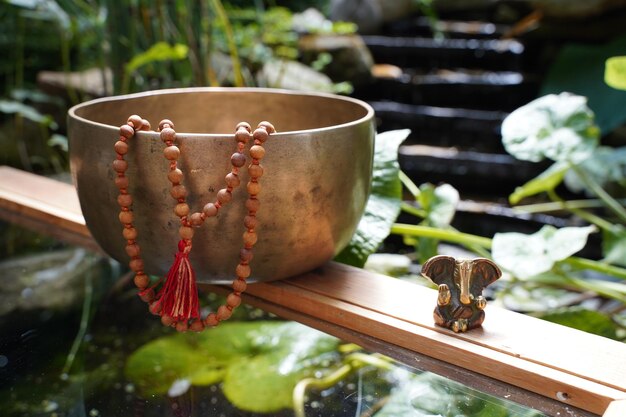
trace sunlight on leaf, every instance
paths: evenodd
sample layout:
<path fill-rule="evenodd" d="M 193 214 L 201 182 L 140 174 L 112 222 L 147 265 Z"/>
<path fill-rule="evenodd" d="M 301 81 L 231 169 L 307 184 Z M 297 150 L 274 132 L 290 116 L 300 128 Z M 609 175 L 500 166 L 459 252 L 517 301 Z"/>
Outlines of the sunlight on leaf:
<path fill-rule="evenodd" d="M 621 90 L 626 90 L 626 56 L 618 56 L 607 59 L 606 63 L 605 72 L 605 80 L 606 84 L 613 88 Z"/>
<path fill-rule="evenodd" d="M 172 46 L 165 42 L 158 42 L 150 47 L 147 51 L 137 55 L 128 63 L 126 65 L 125 69 L 127 73 L 131 73 L 143 66 L 154 62 L 170 60 L 181 60 L 187 57 L 189 48 L 186 45 L 178 43 Z"/>
<path fill-rule="evenodd" d="M 32 106 L 24 104 L 18 101 L 0 99 L 0 113 L 11 114 L 18 114 L 23 117 L 36 123 L 41 124 L 55 130 L 59 127 L 51 116 L 42 114 Z"/>
<path fill-rule="evenodd" d="M 577 162 L 585 159 L 591 154 L 597 145 L 600 132 L 594 122 L 594 113 L 587 107 L 587 98 L 567 93 L 562 93 L 558 95 L 552 94 L 539 98 L 514 111 L 503 121 L 501 130 L 503 144 L 508 152 L 518 159 L 538 162 L 546 158 L 556 161 L 562 161 L 567 160 Z"/>
<path fill-rule="evenodd" d="M 578 252 L 585 246 L 589 234 L 597 230 L 594 226 L 582 227 L 566 227 L 559 229 L 546 225 L 536 233 L 529 235 L 521 233 L 495 233 L 493 240 L 493 248 L 492 253 L 494 261 L 503 268 L 519 278 L 528 278 L 550 270 L 556 262 L 564 259 Z"/>
<path fill-rule="evenodd" d="M 345 249 L 336 256 L 336 261 L 359 267 L 363 266 L 371 253 L 375 252 L 384 239 L 388 236 L 391 226 L 400 212 L 402 186 L 399 177 L 399 165 L 397 159 L 398 147 L 408 136 L 410 131 L 406 129 L 386 132 L 377 135 L 376 140 L 371 193 L 363 216 L 351 241 Z"/>

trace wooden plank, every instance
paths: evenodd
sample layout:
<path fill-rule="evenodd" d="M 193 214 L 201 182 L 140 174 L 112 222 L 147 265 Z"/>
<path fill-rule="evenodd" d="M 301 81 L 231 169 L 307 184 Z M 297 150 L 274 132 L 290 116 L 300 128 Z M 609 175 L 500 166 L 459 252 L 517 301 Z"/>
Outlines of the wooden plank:
<path fill-rule="evenodd" d="M 584 410 L 602 414 L 614 400 L 626 399 L 626 345 L 505 310 L 489 307 L 484 328 L 459 335 L 433 325 L 432 314 L 436 298 L 433 290 L 335 263 L 330 263 L 324 267 L 288 280 L 250 285 L 248 298 L 267 307 L 287 314 L 342 334 L 358 334 L 416 354 L 536 393 Z M 39 177 L 6 167 L 0 167 L 3 181 L 0 185 L 0 216 L 47 233 L 60 230 L 72 241 L 93 242 L 84 223 L 75 191 L 71 185 Z"/>
<path fill-rule="evenodd" d="M 298 287 L 384 314 L 472 343 L 559 370 L 615 388 L 626 392 L 626 349 L 623 343 L 606 339 L 500 308 L 487 306 L 487 317 L 482 329 L 461 334 L 457 334 L 434 325 L 432 315 L 437 296 L 436 291 L 398 280 L 333 263 L 325 269 L 323 274 L 309 274 L 288 281 Z M 575 340 L 575 344 L 564 347 L 563 340 Z M 341 281 L 333 278 L 337 275 L 342 275 Z"/>
<path fill-rule="evenodd" d="M 0 188 L 0 218 L 10 222 L 48 234 L 67 242 L 83 246 L 95 251 L 103 252 L 93 239 L 85 224 L 77 194 L 73 186 L 51 179 L 5 166 L 0 166 L 0 177 L 2 181 Z"/>

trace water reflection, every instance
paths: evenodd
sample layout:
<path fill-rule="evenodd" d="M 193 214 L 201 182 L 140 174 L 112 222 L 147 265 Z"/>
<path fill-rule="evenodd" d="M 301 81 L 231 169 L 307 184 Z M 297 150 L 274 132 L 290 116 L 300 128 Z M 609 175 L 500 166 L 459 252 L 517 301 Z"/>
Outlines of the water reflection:
<path fill-rule="evenodd" d="M 354 417 L 425 416 L 537 416 L 541 415 L 508 402 L 488 396 L 432 374 L 411 371 L 383 356 L 371 353 L 296 323 L 284 322 L 259 310 L 244 307 L 233 320 L 202 334 L 179 334 L 165 328 L 146 311 L 145 306 L 134 294 L 131 282 L 118 282 L 119 275 L 107 260 L 85 255 L 84 266 L 70 293 L 80 295 L 80 303 L 70 302 L 64 307 L 40 305 L 28 310 L 19 308 L 0 316 L 0 407 L 3 416 L 91 416 L 180 417 L 201 416 Z M 52 258 L 77 263 L 76 254 Z M 206 304 L 220 304 L 216 296 L 207 296 Z M 46 283 L 54 283 L 54 275 L 46 274 Z M 59 271 L 74 273 L 70 269 L 52 265 Z"/>

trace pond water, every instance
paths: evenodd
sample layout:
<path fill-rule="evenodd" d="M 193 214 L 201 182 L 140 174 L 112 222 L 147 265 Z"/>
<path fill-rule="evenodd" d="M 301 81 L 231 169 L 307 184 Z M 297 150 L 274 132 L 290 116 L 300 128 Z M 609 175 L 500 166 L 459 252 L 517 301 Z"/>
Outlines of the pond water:
<path fill-rule="evenodd" d="M 129 278 L 118 264 L 76 248 L 67 247 L 45 239 L 38 249 L 28 254 L 6 256 L 0 263 L 3 285 L 0 295 L 0 408 L 2 416 L 136 416 L 280 416 L 379 417 L 402 416 L 543 416 L 538 412 L 479 392 L 433 374 L 411 370 L 390 359 L 294 322 L 288 322 L 249 306 L 241 307 L 234 317 L 217 328 L 198 334 L 180 334 L 162 326 L 135 295 Z M 221 301 L 215 295 L 204 295 L 204 305 L 216 305 Z"/>

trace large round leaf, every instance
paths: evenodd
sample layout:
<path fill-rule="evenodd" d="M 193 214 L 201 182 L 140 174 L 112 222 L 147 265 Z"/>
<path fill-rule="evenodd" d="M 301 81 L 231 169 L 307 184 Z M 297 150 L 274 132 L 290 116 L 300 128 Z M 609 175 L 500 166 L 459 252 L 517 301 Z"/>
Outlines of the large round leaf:
<path fill-rule="evenodd" d="M 591 154 L 597 145 L 600 131 L 594 123 L 594 114 L 587 106 L 587 98 L 567 93 L 562 93 L 558 95 L 551 94 L 535 100 L 511 113 L 503 122 L 501 130 L 503 143 L 507 151 L 518 159 L 537 162 L 547 158 L 557 161 L 567 160 L 577 162 L 585 159 Z"/>

